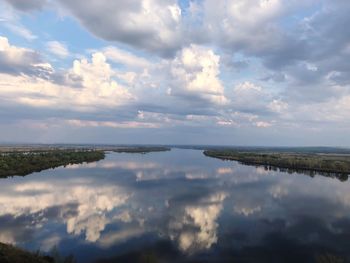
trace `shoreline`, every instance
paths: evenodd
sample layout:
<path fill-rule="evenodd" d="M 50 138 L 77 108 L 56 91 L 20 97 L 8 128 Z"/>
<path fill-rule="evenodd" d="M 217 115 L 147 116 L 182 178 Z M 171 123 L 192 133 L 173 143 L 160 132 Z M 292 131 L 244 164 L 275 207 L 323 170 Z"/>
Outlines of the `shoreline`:
<path fill-rule="evenodd" d="M 0 178 L 6 178 L 14 176 L 25 176 L 29 174 L 72 164 L 76 164 L 96 162 L 104 159 L 107 152 L 125 153 L 144 154 L 154 152 L 170 151 L 172 148 L 162 147 L 106 147 L 102 148 L 98 147 L 94 148 L 56 148 L 48 146 L 49 147 L 31 148 L 3 148 L 0 152 Z"/>
<path fill-rule="evenodd" d="M 299 172 L 313 176 L 317 174 L 338 178 L 342 181 L 346 181 L 350 173 L 350 155 L 337 155 L 333 154 L 331 155 L 319 153 L 306 154 L 292 153 L 272 153 L 250 152 L 227 151 L 219 150 L 206 150 L 202 153 L 208 157 L 231 161 L 236 161 L 243 165 L 256 166 L 262 166 L 270 170 L 275 170 L 274 168 L 278 169 L 283 172 Z"/>

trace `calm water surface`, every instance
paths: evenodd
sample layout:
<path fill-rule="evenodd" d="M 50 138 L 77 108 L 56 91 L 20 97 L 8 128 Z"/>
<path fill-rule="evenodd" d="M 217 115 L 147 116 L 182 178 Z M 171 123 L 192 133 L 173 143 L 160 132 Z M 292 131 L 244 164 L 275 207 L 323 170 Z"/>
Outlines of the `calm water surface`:
<path fill-rule="evenodd" d="M 205 157 L 201 151 L 173 149 L 169 152 L 144 154 L 131 154 L 109 153 L 104 161 L 49 170 L 23 177 L 0 179 L 0 241 L 15 244 L 26 249 L 47 251 L 56 246 L 62 255 L 73 253 L 79 262 L 319 262 L 326 257 L 335 259 L 341 258 L 347 262 L 350 257 L 350 183 L 321 176 L 310 177 L 302 174 L 287 174 Z"/>

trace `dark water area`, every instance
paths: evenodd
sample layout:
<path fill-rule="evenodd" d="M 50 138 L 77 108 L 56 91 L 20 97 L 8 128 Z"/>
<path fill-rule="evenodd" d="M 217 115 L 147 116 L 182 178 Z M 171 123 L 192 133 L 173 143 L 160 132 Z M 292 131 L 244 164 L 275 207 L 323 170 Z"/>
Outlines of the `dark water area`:
<path fill-rule="evenodd" d="M 173 149 L 173 151 L 144 154 L 109 153 L 105 160 L 94 163 L 68 166 L 20 177 L 0 179 L 0 242 L 10 243 L 29 250 L 50 251 L 54 246 L 63 256 L 73 254 L 78 262 L 348 262 L 350 258 L 350 188 L 349 182 L 318 175 L 312 177 L 297 173 L 291 174 L 206 157 L 199 150 Z"/>

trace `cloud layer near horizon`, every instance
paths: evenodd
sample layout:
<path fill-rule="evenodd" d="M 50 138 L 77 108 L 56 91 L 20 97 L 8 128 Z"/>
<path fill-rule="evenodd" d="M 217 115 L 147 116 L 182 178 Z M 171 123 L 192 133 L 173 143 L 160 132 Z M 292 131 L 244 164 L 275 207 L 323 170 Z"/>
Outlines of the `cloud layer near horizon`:
<path fill-rule="evenodd" d="M 64 0 L 38 1 L 1 0 L 0 5 L 0 64 L 0 125 L 3 141 L 139 143 L 215 143 L 219 144 L 350 145 L 350 141 L 345 136 L 349 130 L 350 98 L 350 36 L 345 29 L 349 19 L 350 4 L 346 0 L 327 1 L 241 0 L 216 2 L 212 0 L 192 1 L 159 0 L 125 1 L 68 1 Z M 49 26 L 42 25 L 45 20 Z"/>

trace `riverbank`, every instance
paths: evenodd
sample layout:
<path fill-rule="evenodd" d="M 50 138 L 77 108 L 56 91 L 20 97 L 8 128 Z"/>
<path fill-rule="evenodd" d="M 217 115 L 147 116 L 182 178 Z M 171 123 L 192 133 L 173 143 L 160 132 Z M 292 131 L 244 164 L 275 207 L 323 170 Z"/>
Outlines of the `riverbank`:
<path fill-rule="evenodd" d="M 202 153 L 206 156 L 226 160 L 233 160 L 248 165 L 258 165 L 279 168 L 283 170 L 284 169 L 288 172 L 292 171 L 303 172 L 308 171 L 310 175 L 314 172 L 333 175 L 337 177 L 341 180 L 347 180 L 348 176 L 350 173 L 350 155 L 344 154 L 334 154 L 314 153 L 310 154 L 281 152 L 277 153 L 257 152 L 241 152 L 233 150 L 207 150 Z"/>
<path fill-rule="evenodd" d="M 103 151 L 87 150 L 54 150 L 46 152 L 41 151 L 39 152 L 20 152 L 0 153 L 0 178 L 5 178 L 11 176 L 24 176 L 34 172 L 39 172 L 43 170 L 64 166 L 72 164 L 77 164 L 93 162 L 101 160 L 105 158 L 105 154 Z"/>
<path fill-rule="evenodd" d="M 39 172 L 43 170 L 74 164 L 88 163 L 98 161 L 105 158 L 105 152 L 130 153 L 135 153 L 144 154 L 152 152 L 157 152 L 170 151 L 172 148 L 160 146 L 82 146 L 74 145 L 70 146 L 46 145 L 29 145 L 25 146 L 0 146 L 0 178 L 5 178 L 11 176 L 24 176 L 35 172 Z"/>

